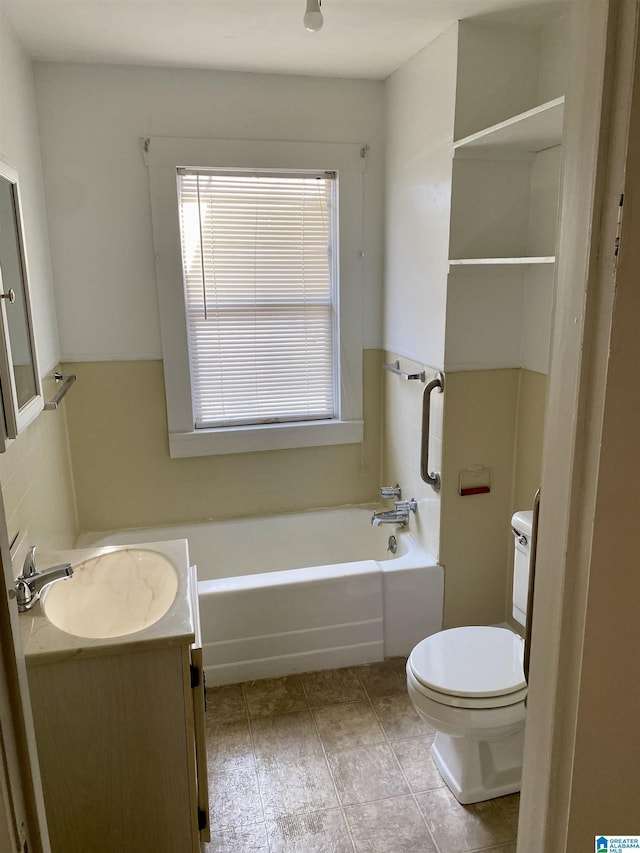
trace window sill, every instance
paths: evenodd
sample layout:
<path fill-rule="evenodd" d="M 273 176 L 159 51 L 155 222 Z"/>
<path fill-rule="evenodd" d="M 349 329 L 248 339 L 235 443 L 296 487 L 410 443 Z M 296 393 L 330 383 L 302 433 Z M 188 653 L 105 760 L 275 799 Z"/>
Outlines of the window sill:
<path fill-rule="evenodd" d="M 302 424 L 280 424 L 199 430 L 169 434 L 170 454 L 171 458 L 182 458 L 310 447 L 362 443 L 364 430 L 363 421 L 352 421 L 309 422 Z"/>

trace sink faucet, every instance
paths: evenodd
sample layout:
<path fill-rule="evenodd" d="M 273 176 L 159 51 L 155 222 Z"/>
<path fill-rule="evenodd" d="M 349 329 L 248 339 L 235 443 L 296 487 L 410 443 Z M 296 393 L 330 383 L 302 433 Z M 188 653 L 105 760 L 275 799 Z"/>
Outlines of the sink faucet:
<path fill-rule="evenodd" d="M 30 546 L 25 559 L 22 572 L 15 581 L 15 587 L 18 606 L 19 611 L 26 611 L 32 608 L 35 603 L 39 598 L 42 591 L 49 584 L 57 580 L 71 577 L 73 573 L 73 568 L 71 564 L 62 564 L 37 571 L 35 565 L 35 556 L 36 546 Z"/>
<path fill-rule="evenodd" d="M 377 526 L 384 524 L 397 524 L 403 526 L 407 526 L 409 519 L 409 512 L 417 513 L 417 502 L 414 498 L 408 501 L 398 501 L 394 502 L 394 510 L 386 510 L 374 511 L 371 520 L 372 525 Z"/>

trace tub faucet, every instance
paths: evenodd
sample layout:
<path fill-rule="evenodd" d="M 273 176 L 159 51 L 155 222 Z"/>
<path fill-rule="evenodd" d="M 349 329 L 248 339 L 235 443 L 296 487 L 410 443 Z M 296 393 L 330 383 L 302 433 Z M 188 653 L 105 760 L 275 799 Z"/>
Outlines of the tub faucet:
<path fill-rule="evenodd" d="M 36 546 L 30 546 L 25 559 L 22 572 L 15 581 L 15 586 L 18 608 L 21 612 L 31 609 L 40 596 L 43 589 L 51 583 L 57 580 L 71 577 L 73 573 L 73 568 L 71 564 L 62 564 L 37 571 L 35 565 L 35 556 Z"/>
<path fill-rule="evenodd" d="M 371 520 L 372 526 L 379 526 L 382 524 L 396 524 L 405 527 L 409 523 L 409 512 L 417 513 L 417 501 L 414 499 L 406 501 L 398 501 L 394 502 L 394 510 L 386 510 L 374 511 Z"/>
<path fill-rule="evenodd" d="M 379 491 L 380 497 L 384 499 L 401 498 L 401 489 L 398 483 L 394 486 L 384 486 L 380 487 Z"/>

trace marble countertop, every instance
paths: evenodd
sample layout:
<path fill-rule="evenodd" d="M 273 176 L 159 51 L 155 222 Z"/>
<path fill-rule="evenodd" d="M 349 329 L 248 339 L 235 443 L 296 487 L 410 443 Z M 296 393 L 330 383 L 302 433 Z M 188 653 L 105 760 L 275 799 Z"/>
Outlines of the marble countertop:
<path fill-rule="evenodd" d="M 197 616 L 197 594 L 195 573 L 189 567 L 188 542 L 184 539 L 164 542 L 142 543 L 124 546 L 112 546 L 64 551 L 37 552 L 36 567 L 38 571 L 64 562 L 76 566 L 88 560 L 116 552 L 121 552 L 134 549 L 146 550 L 159 553 L 171 562 L 176 571 L 178 582 L 175 597 L 167 612 L 157 621 L 138 631 L 121 636 L 93 638 L 75 636 L 56 627 L 47 617 L 40 601 L 35 604 L 32 610 L 20 613 L 21 634 L 26 661 L 29 666 L 75 658 L 142 651 L 152 645 L 180 645 L 193 642 L 196 634 Z M 69 583 L 72 581 L 58 581 L 55 583 Z"/>

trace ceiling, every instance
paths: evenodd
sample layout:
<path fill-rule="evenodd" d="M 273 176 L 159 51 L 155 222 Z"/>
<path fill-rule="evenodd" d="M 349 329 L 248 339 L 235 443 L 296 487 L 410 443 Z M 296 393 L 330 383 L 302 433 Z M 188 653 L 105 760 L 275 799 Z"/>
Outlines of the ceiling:
<path fill-rule="evenodd" d="M 560 8 L 560 0 L 352 0 L 323 0 L 324 28 L 318 33 L 306 33 L 302 23 L 306 0 L 171 0 L 167 2 L 145 0 L 0 0 L 1 8 L 33 58 L 41 60 L 219 69 L 255 72 L 384 79 L 458 19 L 489 16 L 490 20 L 536 25 L 545 21 Z"/>

